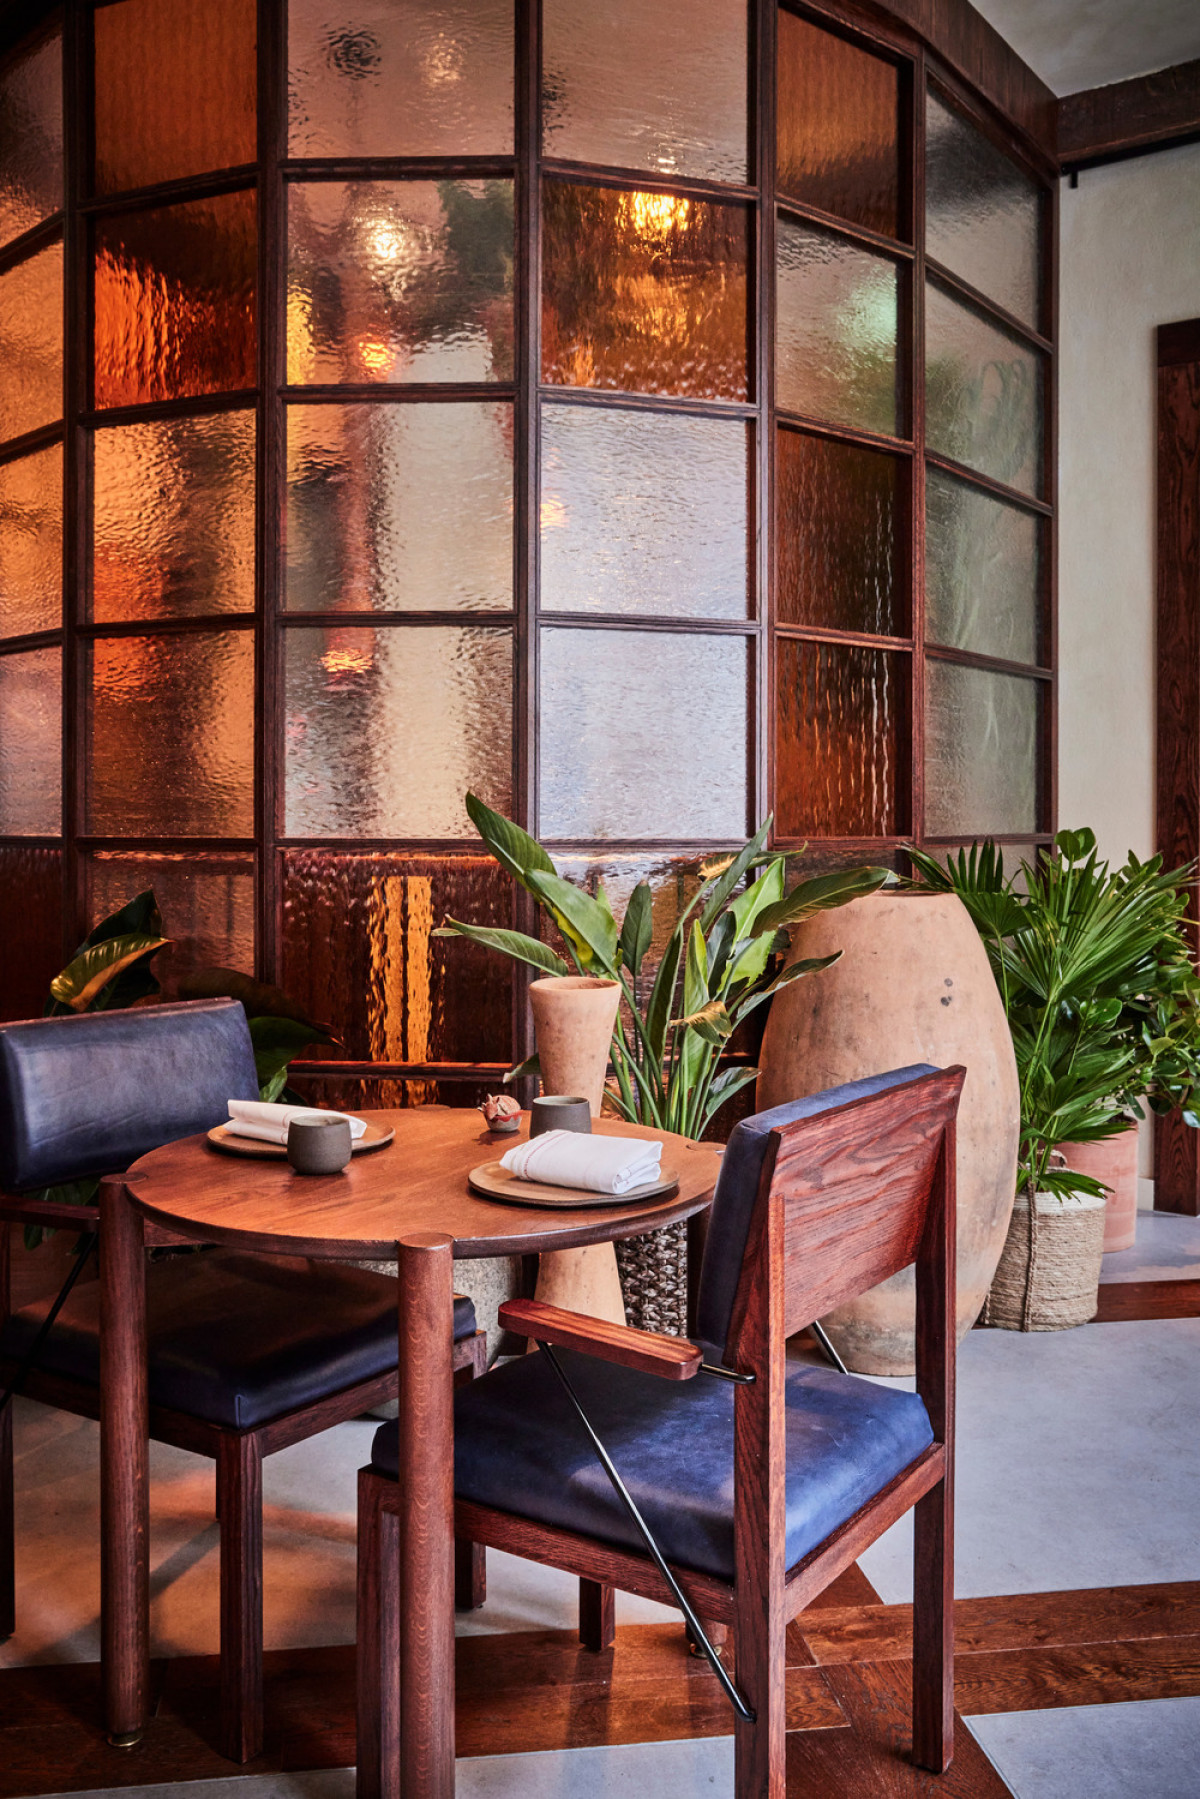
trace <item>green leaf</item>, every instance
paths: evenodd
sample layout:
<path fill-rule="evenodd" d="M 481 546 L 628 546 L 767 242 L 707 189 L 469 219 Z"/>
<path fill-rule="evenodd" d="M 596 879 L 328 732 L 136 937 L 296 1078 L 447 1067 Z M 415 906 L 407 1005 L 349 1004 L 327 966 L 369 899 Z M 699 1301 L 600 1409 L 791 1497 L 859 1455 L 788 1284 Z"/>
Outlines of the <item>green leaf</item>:
<path fill-rule="evenodd" d="M 657 1064 L 661 1064 L 663 1058 L 667 1031 L 683 948 L 682 929 L 677 925 L 669 939 L 665 953 L 657 971 L 646 1009 L 645 1033 L 650 1052 Z"/>
<path fill-rule="evenodd" d="M 92 947 L 123 937 L 139 937 L 167 941 L 161 915 L 152 889 L 146 889 L 95 926 L 75 952 L 74 962 Z M 125 1009 L 159 992 L 160 985 L 148 956 L 130 963 L 101 989 L 89 1009 L 94 1010 Z M 59 1002 L 51 995 L 45 1008 L 47 1016 L 70 1008 Z"/>
<path fill-rule="evenodd" d="M 576 945 L 586 966 L 595 961 L 606 974 L 612 975 L 615 969 L 618 936 L 616 924 L 606 896 L 603 903 L 552 872 L 532 871 L 527 882 L 530 890 L 547 906 L 559 927 Z"/>
<path fill-rule="evenodd" d="M 507 1071 L 503 1078 L 504 1085 L 522 1078 L 541 1074 L 539 1054 L 535 1053 Z"/>
<path fill-rule="evenodd" d="M 720 1047 L 727 1041 L 734 1027 L 734 1022 L 721 999 L 714 999 L 709 1001 L 693 1013 L 672 1021 L 669 1027 L 672 1031 L 685 1028 L 694 1030 L 705 1042 Z"/>
<path fill-rule="evenodd" d="M 76 952 L 117 937 L 131 935 L 164 936 L 164 924 L 153 890 L 147 888 L 95 926 Z"/>
<path fill-rule="evenodd" d="M 734 1004 L 733 1010 L 736 1022 L 740 1022 L 760 1005 L 773 996 L 775 992 L 799 978 L 818 972 L 840 960 L 843 952 L 838 951 L 824 957 L 800 959 L 788 965 L 778 977 L 766 987 L 748 994 Z"/>
<path fill-rule="evenodd" d="M 334 1043 L 338 1041 L 327 1024 L 310 1019 L 298 1003 L 277 986 L 259 981 L 235 969 L 212 966 L 183 977 L 178 984 L 179 996 L 184 999 L 229 998 L 240 1002 L 248 1018 L 277 1017 L 308 1025 L 318 1034 L 319 1040 Z"/>
<path fill-rule="evenodd" d="M 776 904 L 765 908 L 757 917 L 754 927 L 755 937 L 793 925 L 818 912 L 839 907 L 855 899 L 877 891 L 891 879 L 891 871 L 881 868 L 865 866 L 801 882 Z"/>
<path fill-rule="evenodd" d="M 685 1014 L 697 1014 L 710 998 L 708 980 L 707 949 L 705 937 L 699 921 L 694 921 L 689 938 L 685 967 L 683 1001 Z"/>
<path fill-rule="evenodd" d="M 107 939 L 85 950 L 54 978 L 50 990 L 53 1000 L 75 1012 L 83 1012 L 92 1007 L 103 989 L 117 977 L 145 958 L 153 955 L 170 940 L 162 937 L 130 934 Z"/>
<path fill-rule="evenodd" d="M 750 868 L 755 864 L 766 843 L 773 817 L 769 813 L 753 836 L 716 878 L 711 892 L 706 899 L 700 918 L 701 925 L 707 933 L 731 895 Z"/>
<path fill-rule="evenodd" d="M 474 794 L 468 793 L 465 798 L 466 811 L 485 844 L 502 867 L 529 890 L 529 873 L 536 871 L 555 874 L 553 862 L 540 843 L 517 825 L 489 807 Z"/>
<path fill-rule="evenodd" d="M 502 928 L 479 926 L 447 918 L 446 925 L 431 932 L 432 937 L 460 936 L 552 974 L 562 975 L 570 972 L 568 965 L 552 948 L 525 934 Z"/>
<path fill-rule="evenodd" d="M 652 895 L 649 883 L 642 879 L 635 887 L 628 903 L 619 938 L 622 964 L 629 970 L 631 978 L 636 980 L 643 960 L 650 947 L 652 939 Z"/>
<path fill-rule="evenodd" d="M 301 1020 L 272 1015 L 250 1018 L 249 1029 L 255 1055 L 256 1070 L 262 1099 L 273 1099 L 286 1083 L 290 1063 L 306 1044 L 329 1041 L 327 1034 L 318 1027 Z"/>

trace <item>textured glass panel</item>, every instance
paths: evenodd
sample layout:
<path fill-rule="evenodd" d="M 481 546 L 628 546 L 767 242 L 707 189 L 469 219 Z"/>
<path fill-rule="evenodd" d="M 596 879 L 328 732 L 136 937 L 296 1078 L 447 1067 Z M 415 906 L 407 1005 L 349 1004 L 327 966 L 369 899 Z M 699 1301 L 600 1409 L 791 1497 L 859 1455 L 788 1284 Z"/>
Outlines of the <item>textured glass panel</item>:
<path fill-rule="evenodd" d="M 507 812 L 511 801 L 512 715 L 512 638 L 506 629 L 461 627 L 354 628 L 304 628 L 287 631 L 287 719 L 286 834 L 300 836 L 470 837 L 472 830 L 463 804 L 466 791 L 474 791 L 494 808 Z"/>
<path fill-rule="evenodd" d="M 750 215 L 745 207 L 655 193 L 627 192 L 549 181 L 543 188 L 542 372 L 544 381 L 567 385 L 745 401 L 749 393 L 747 293 Z"/>
<path fill-rule="evenodd" d="M 514 142 L 514 0 L 289 0 L 289 153 L 293 156 L 436 156 L 512 154 Z"/>
<path fill-rule="evenodd" d="M 927 439 L 929 448 L 1017 488 L 1038 493 L 1041 485 L 1041 434 L 1044 369 L 1041 354 L 952 299 L 930 282 L 926 291 L 926 393 Z"/>
<path fill-rule="evenodd" d="M 100 219 L 96 227 L 95 300 L 95 403 L 99 408 L 253 387 L 256 379 L 256 225 L 254 193 L 238 192 L 170 207 Z"/>
<path fill-rule="evenodd" d="M 747 749 L 748 647 L 742 636 L 550 629 L 542 632 L 540 681 L 541 831 L 545 837 L 641 840 L 741 840 L 747 822 Z"/>
<path fill-rule="evenodd" d="M 62 560 L 63 456 L 61 447 L 57 445 L 0 466 L 0 637 L 58 628 L 62 621 Z"/>
<path fill-rule="evenodd" d="M 691 0 L 683 7 L 632 0 L 543 0 L 543 146 L 546 155 L 607 166 L 653 170 L 657 173 L 736 182 L 748 181 L 748 81 L 747 10 L 744 0 Z"/>
<path fill-rule="evenodd" d="M 679 917 L 700 887 L 700 859 L 694 856 L 686 859 L 664 855 L 614 852 L 603 854 L 555 855 L 553 859 L 559 874 L 594 895 L 602 883 L 618 920 L 622 917 L 635 886 L 644 879 L 652 889 L 652 939 L 639 971 L 638 992 L 647 999 L 671 933 Z M 553 937 L 553 929 L 543 932 L 548 941 Z"/>
<path fill-rule="evenodd" d="M 898 68 L 781 8 L 779 14 L 777 82 L 777 181 L 780 192 L 871 229 L 894 236 L 898 229 Z"/>
<path fill-rule="evenodd" d="M 825 233 L 780 217 L 777 242 L 777 404 L 784 409 L 828 421 L 890 434 L 897 434 L 897 310 L 898 274 L 895 263 Z"/>
<path fill-rule="evenodd" d="M 101 835 L 245 837 L 253 834 L 254 633 L 247 631 L 97 639 L 92 648 L 88 831 Z"/>
<path fill-rule="evenodd" d="M 0 927 L 6 948 L 4 980 L 0 982 L 0 1022 L 41 1017 L 48 995 L 49 984 L 64 964 L 62 850 L 32 844 L 0 846 Z"/>
<path fill-rule="evenodd" d="M 62 652 L 54 647 L 0 656 L 0 835 L 58 835 L 61 829 L 62 685 Z"/>
<path fill-rule="evenodd" d="M 4 245 L 63 207 L 62 37 L 57 33 L 20 53 L 0 73 L 0 243 Z"/>
<path fill-rule="evenodd" d="M 357 855 L 307 849 L 284 854 L 283 985 L 314 1017 L 330 1021 L 342 1047 L 309 1051 L 315 1057 L 398 1062 L 455 1061 L 507 1061 L 511 1054 L 512 963 L 462 939 L 438 939 L 432 934 L 446 917 L 511 928 L 513 883 L 489 856 Z"/>
<path fill-rule="evenodd" d="M 927 663 L 926 776 L 926 833 L 933 836 L 978 836 L 993 833 L 1025 833 L 1038 829 L 1037 805 L 1040 683 L 989 671 L 931 660 Z"/>
<path fill-rule="evenodd" d="M 0 441 L 8 440 L 60 419 L 63 411 L 63 245 L 55 244 L 0 274 L 0 410 Z"/>
<path fill-rule="evenodd" d="M 541 604 L 543 610 L 641 614 L 651 616 L 734 618 L 747 616 L 748 549 L 747 534 L 750 428 L 742 422 L 548 404 L 543 409 L 541 460 Z"/>
<path fill-rule="evenodd" d="M 1035 517 L 930 467 L 926 477 L 926 632 L 927 640 L 1013 661 L 1037 663 L 1041 525 Z"/>
<path fill-rule="evenodd" d="M 907 718 L 905 691 L 910 665 L 906 655 L 845 645 L 806 643 L 781 639 L 778 643 L 776 751 L 776 829 L 784 837 L 893 835 L 905 828 L 896 787 L 906 759 L 902 739 Z"/>
<path fill-rule="evenodd" d="M 148 855 L 104 851 L 87 857 L 88 925 L 94 925 L 148 887 L 154 890 L 171 944 L 158 954 L 153 967 L 167 995 L 173 993 L 180 977 L 199 968 L 217 966 L 254 974 L 254 862 L 249 856 L 218 853 L 187 855 Z"/>
<path fill-rule="evenodd" d="M 245 0 L 124 0 L 95 12 L 95 183 L 98 192 L 113 192 L 253 162 L 256 156 L 256 7 Z"/>
<path fill-rule="evenodd" d="M 896 533 L 902 467 L 897 458 L 840 442 L 781 428 L 777 434 L 777 615 L 781 623 L 808 624 L 879 635 L 905 634 L 907 618 L 905 595 L 898 591 Z"/>
<path fill-rule="evenodd" d="M 1039 191 L 1036 183 L 968 121 L 943 104 L 931 90 L 927 98 L 926 137 L 926 252 L 1018 317 L 1035 326 L 1039 321 L 1038 286 Z"/>
<path fill-rule="evenodd" d="M 513 371 L 513 184 L 509 180 L 293 184 L 288 197 L 288 381 L 292 383 L 511 380 Z"/>
<path fill-rule="evenodd" d="M 362 608 L 388 611 L 511 608 L 513 571 L 512 408 L 509 403 L 291 406 L 288 415 L 288 490 L 286 524 L 286 603 L 292 610 L 317 611 Z"/>
<path fill-rule="evenodd" d="M 255 421 L 249 410 L 101 429 L 94 436 L 93 618 L 97 621 L 147 619 L 254 611 Z"/>

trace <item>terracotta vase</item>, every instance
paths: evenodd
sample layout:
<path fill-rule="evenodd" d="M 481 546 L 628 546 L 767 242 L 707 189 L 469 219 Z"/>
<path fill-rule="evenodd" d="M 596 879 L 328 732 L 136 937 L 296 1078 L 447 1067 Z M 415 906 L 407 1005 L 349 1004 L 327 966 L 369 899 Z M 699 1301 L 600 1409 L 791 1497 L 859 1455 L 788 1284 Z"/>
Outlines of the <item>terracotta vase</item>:
<path fill-rule="evenodd" d="M 1103 1253 L 1128 1249 L 1135 1244 L 1138 1206 L 1138 1126 L 1132 1120 L 1127 1129 L 1108 1139 L 1092 1143 L 1068 1143 L 1060 1147 L 1068 1169 L 1092 1176 L 1109 1189 L 1105 1220 Z"/>
<path fill-rule="evenodd" d="M 531 983 L 530 992 L 543 1093 L 586 1096 L 594 1118 L 600 1115 L 610 1045 L 621 992 L 616 982 L 585 976 L 544 977 Z M 614 1322 L 625 1323 L 625 1312 L 614 1248 L 611 1243 L 542 1254 L 535 1297 L 551 1304 Z"/>
<path fill-rule="evenodd" d="M 1018 1077 L 1007 1020 L 982 942 L 963 905 L 954 894 L 884 891 L 802 922 L 792 935 L 792 956 L 815 957 L 842 950 L 841 961 L 782 990 L 773 1001 L 761 1051 L 757 1102 L 760 1110 L 839 1084 L 920 1062 L 967 1068 L 958 1122 L 958 1332 L 960 1341 L 980 1313 L 1004 1244 L 1014 1202 L 1019 1123 Z M 914 1371 L 915 1295 L 911 1267 L 826 1317 L 823 1324 L 849 1367 L 860 1372 L 894 1376 Z"/>

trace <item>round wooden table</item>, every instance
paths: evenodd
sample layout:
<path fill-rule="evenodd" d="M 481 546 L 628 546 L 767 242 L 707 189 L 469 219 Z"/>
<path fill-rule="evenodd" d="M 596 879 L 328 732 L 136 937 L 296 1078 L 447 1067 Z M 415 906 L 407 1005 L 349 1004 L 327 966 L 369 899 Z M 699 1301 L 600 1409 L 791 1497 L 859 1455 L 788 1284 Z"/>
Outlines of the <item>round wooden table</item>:
<path fill-rule="evenodd" d="M 445 1799 L 454 1792 L 453 1433 L 452 1387 L 453 1261 L 578 1247 L 637 1235 L 698 1213 L 708 1205 L 719 1166 L 720 1148 L 606 1119 L 592 1123 L 597 1134 L 661 1139 L 664 1169 L 677 1172 L 679 1185 L 674 1195 L 561 1210 L 492 1202 L 470 1192 L 466 1175 L 521 1139 L 488 1133 L 476 1112 L 434 1106 L 364 1114 L 371 1122 L 396 1129 L 390 1146 L 359 1156 L 338 1176 L 297 1177 L 285 1161 L 240 1158 L 214 1150 L 203 1135 L 182 1140 L 143 1156 L 123 1177 L 105 1182 L 101 1193 L 102 1364 L 103 1634 L 107 1723 L 111 1737 L 133 1739 L 144 1728 L 148 1663 L 148 1479 L 144 1259 L 147 1231 L 273 1253 L 337 1259 L 397 1258 L 399 1275 L 400 1479 L 408 1498 L 400 1525 L 401 1657 L 401 1769 L 405 1799 Z"/>

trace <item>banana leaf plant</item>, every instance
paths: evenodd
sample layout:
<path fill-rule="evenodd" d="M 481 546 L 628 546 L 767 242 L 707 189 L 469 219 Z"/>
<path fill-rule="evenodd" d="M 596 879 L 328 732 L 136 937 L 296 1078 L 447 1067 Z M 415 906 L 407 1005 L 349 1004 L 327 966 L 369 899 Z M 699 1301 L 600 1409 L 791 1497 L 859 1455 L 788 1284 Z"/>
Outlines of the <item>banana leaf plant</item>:
<path fill-rule="evenodd" d="M 884 868 L 859 867 L 787 886 L 787 857 L 766 851 L 770 817 L 740 850 L 700 866 L 701 885 L 677 919 L 644 998 L 643 971 L 653 938 L 653 896 L 647 881 L 637 884 L 619 924 L 602 883 L 592 895 L 559 876 L 546 849 L 524 830 L 468 793 L 466 808 L 484 843 L 503 868 L 530 894 L 560 934 L 571 963 L 549 944 L 520 932 L 448 918 L 434 935 L 462 937 L 534 967 L 542 976 L 578 973 L 615 980 L 623 994 L 612 1043 L 609 1100 L 621 1118 L 698 1139 L 723 1106 L 758 1076 L 756 1067 L 719 1064 L 736 1027 L 787 984 L 828 967 L 839 954 L 778 965 L 789 946 L 788 930 L 803 919 L 876 890 L 892 877 Z M 536 1056 L 510 1072 L 509 1080 L 536 1070 Z"/>

